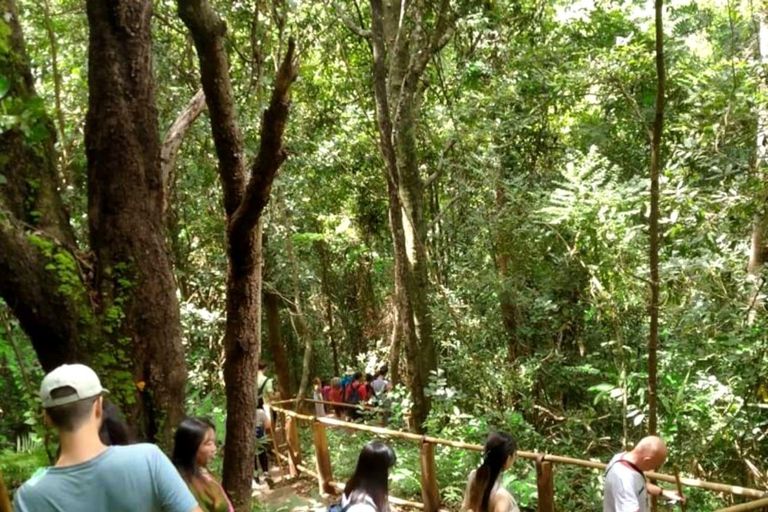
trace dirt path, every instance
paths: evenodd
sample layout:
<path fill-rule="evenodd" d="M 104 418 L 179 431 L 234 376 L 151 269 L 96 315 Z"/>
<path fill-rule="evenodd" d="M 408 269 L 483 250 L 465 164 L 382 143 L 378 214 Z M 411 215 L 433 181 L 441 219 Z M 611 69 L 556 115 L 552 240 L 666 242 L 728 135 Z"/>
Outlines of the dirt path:
<path fill-rule="evenodd" d="M 270 471 L 274 484 L 271 489 L 263 482 L 259 485 L 254 484 L 253 495 L 256 505 L 256 510 L 261 510 L 267 512 L 325 512 L 330 504 L 334 503 L 339 499 L 335 496 L 323 497 L 318 493 L 317 481 L 309 477 L 301 476 L 295 479 L 281 476 L 279 471 Z"/>

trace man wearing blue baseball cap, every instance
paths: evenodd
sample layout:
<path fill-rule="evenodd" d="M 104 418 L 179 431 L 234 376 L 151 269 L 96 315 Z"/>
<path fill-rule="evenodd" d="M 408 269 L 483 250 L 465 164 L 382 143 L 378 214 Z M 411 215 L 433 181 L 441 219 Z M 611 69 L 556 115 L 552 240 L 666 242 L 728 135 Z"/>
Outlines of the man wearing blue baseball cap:
<path fill-rule="evenodd" d="M 55 466 L 38 470 L 15 494 L 14 507 L 15 512 L 129 512 L 140 511 L 163 512 L 202 512 L 195 499 L 172 464 L 159 448 L 151 444 L 140 444 L 128 446 L 105 446 L 98 435 L 103 415 L 102 395 L 107 393 L 95 372 L 84 364 L 62 365 L 46 375 L 41 385 L 40 394 L 47 421 L 59 432 L 61 454 Z"/>

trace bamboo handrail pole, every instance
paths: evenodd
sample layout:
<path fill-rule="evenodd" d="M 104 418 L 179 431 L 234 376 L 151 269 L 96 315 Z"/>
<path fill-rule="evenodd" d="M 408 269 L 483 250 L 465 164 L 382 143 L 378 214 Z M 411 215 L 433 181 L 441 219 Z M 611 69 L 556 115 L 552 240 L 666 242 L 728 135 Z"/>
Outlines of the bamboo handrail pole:
<path fill-rule="evenodd" d="M 316 420 L 327 425 L 368 432 L 387 437 L 411 440 L 420 443 L 424 441 L 435 444 L 476 451 L 483 451 L 482 447 L 478 445 L 424 436 L 378 427 L 348 422 L 328 417 L 319 418 L 277 408 L 286 414 L 300 419 L 312 421 Z M 680 480 L 683 485 L 718 492 L 728 493 L 757 499 L 762 498 L 768 498 L 768 491 L 705 481 L 691 478 L 681 477 Z M 543 454 L 546 461 L 589 468 L 603 471 L 608 465 L 602 462 L 590 461 L 555 455 Z M 645 472 L 646 477 L 669 483 L 676 484 L 677 480 L 675 476 L 652 472 Z M 540 453 L 535 452 L 517 451 L 518 457 L 525 459 L 536 460 Z"/>
<path fill-rule="evenodd" d="M 275 401 L 273 401 L 265 405 L 271 405 L 271 406 L 287 404 L 296 402 L 296 398 L 292 398 L 288 399 Z"/>
<path fill-rule="evenodd" d="M 768 507 L 768 498 L 765 498 L 754 501 L 737 505 L 723 509 L 719 509 L 714 512 L 743 512 L 756 510 L 763 507 Z"/>
<path fill-rule="evenodd" d="M 333 406 L 338 406 L 356 409 L 361 407 L 368 410 L 377 411 L 384 411 L 384 409 L 375 407 L 371 405 L 362 403 L 360 404 L 352 404 L 341 402 L 333 402 L 322 400 L 318 400 L 306 398 L 305 401 L 317 404 L 321 404 Z"/>

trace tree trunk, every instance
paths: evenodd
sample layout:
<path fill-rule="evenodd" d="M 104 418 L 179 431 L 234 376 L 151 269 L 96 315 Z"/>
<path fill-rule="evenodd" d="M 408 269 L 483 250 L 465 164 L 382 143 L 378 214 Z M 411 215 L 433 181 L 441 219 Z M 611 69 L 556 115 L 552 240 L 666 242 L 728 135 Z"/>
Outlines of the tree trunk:
<path fill-rule="evenodd" d="M 760 192 L 753 221 L 748 272 L 753 282 L 754 287 L 749 300 L 748 319 L 749 324 L 753 323 L 759 315 L 765 312 L 764 297 L 766 288 L 765 284 L 764 267 L 768 257 L 768 189 L 768 175 L 765 167 L 768 162 L 768 109 L 761 101 L 758 106 L 755 168 L 764 189 Z M 760 21 L 759 38 L 760 78 L 760 89 L 762 96 L 768 91 L 768 79 L 765 74 L 768 70 L 768 23 L 766 9 L 762 7 L 759 13 Z"/>
<path fill-rule="evenodd" d="M 429 402 L 424 392 L 431 371 L 437 367 L 437 351 L 433 337 L 429 303 L 431 285 L 428 274 L 426 238 L 427 228 L 424 213 L 424 181 L 420 175 L 416 150 L 416 125 L 420 111 L 421 80 L 429 60 L 442 49 L 451 36 L 448 0 L 414 5 L 406 17 L 402 10 L 404 3 L 371 0 L 371 31 L 352 27 L 358 35 L 369 37 L 373 54 L 373 91 L 381 152 L 384 160 L 389 199 L 389 216 L 394 248 L 396 315 L 407 355 L 407 378 L 413 401 L 413 416 L 416 429 L 421 432 L 429 411 Z M 433 26 L 428 26 L 427 20 L 433 20 Z M 343 20 L 349 27 L 351 20 Z"/>
<path fill-rule="evenodd" d="M 659 224 L 659 176 L 661 168 L 661 142 L 663 127 L 665 99 L 665 74 L 663 40 L 663 0 L 655 0 L 655 37 L 657 82 L 655 116 L 651 133 L 650 178 L 651 182 L 650 211 L 650 275 L 651 279 L 650 320 L 650 333 L 648 351 L 648 393 L 649 415 L 648 430 L 650 435 L 655 435 L 657 431 L 657 353 L 659 341 L 659 247 L 660 243 Z"/>
<path fill-rule="evenodd" d="M 285 248 L 291 275 L 291 280 L 293 289 L 292 322 L 298 337 L 304 346 L 304 352 L 302 363 L 301 379 L 296 397 L 297 403 L 297 410 L 301 408 L 303 400 L 306 396 L 310 380 L 310 367 L 312 355 L 312 336 L 308 326 L 302 305 L 302 296 L 298 265 L 292 242 L 293 227 L 291 215 L 280 190 L 280 202 L 283 208 L 283 214 L 284 228 L 286 232 Z"/>
<path fill-rule="evenodd" d="M 0 172 L 8 183 L 0 188 L 0 291 L 29 335 L 45 371 L 66 362 L 83 361 L 95 367 L 142 437 L 168 444 L 173 426 L 183 417 L 183 388 L 186 377 L 174 283 L 163 231 L 161 205 L 163 192 L 160 175 L 150 38 L 151 2 L 143 1 L 130 3 L 92 0 L 87 3 L 90 30 L 89 61 L 89 111 L 86 128 L 91 255 L 87 259 L 77 254 L 77 244 L 60 196 L 54 153 L 55 132 L 34 92 L 14 0 L 4 0 L 4 21 L 10 25 L 10 43 L 0 54 L 0 74 L 12 79 L 9 92 L 32 123 L 26 128 L 36 135 L 34 144 L 15 127 L 0 134 L 0 153 L 9 156 L 0 163 Z"/>
<path fill-rule="evenodd" d="M 169 447 L 173 429 L 184 417 L 184 385 L 186 378 L 186 367 L 181 341 L 179 312 L 174 281 L 163 226 L 163 200 L 165 192 L 161 173 L 152 60 L 151 30 L 152 4 L 150 0 L 132 1 L 88 0 L 87 11 L 90 27 L 89 62 L 89 107 L 85 130 L 86 153 L 88 161 L 89 221 L 91 247 L 99 263 L 95 284 L 99 297 L 99 308 L 107 320 L 117 315 L 125 317 L 114 329 L 116 346 L 113 377 L 117 377 L 125 367 L 119 356 L 121 351 L 134 351 L 133 374 L 112 385 L 113 393 L 134 394 L 134 382 L 145 382 L 135 414 L 140 414 L 146 437 L 153 440 L 158 436 Z M 158 425 L 162 425 L 162 432 L 156 432 Z"/>
<path fill-rule="evenodd" d="M 496 236 L 495 246 L 497 271 L 499 275 L 500 286 L 499 297 L 502 320 L 507 339 L 507 357 L 510 364 L 514 364 L 519 354 L 519 347 L 518 330 L 520 314 L 513 285 L 510 284 L 509 255 L 503 246 L 504 242 L 500 228 Z M 497 214 L 501 214 L 506 204 L 506 199 L 502 179 L 502 170 L 499 174 L 499 181 L 496 186 L 496 206 Z"/>
<path fill-rule="evenodd" d="M 292 397 L 291 387 L 290 368 L 281 336 L 280 327 L 280 304 L 282 300 L 280 296 L 274 289 L 271 270 L 273 259 L 268 250 L 268 238 L 265 232 L 262 237 L 263 248 L 262 252 L 264 256 L 263 279 L 266 284 L 263 288 L 265 315 L 267 323 L 267 332 L 268 346 L 273 358 L 277 380 L 279 395 L 284 399 Z"/>
<path fill-rule="evenodd" d="M 210 115 L 211 128 L 219 162 L 219 173 L 223 191 L 227 228 L 227 252 L 228 264 L 224 375 L 227 399 L 227 437 L 224 454 L 223 483 L 237 511 L 251 510 L 251 484 L 253 467 L 257 369 L 261 346 L 261 216 L 268 201 L 275 176 L 287 155 L 282 143 L 290 101 L 289 90 L 298 73 L 294 58 L 295 46 L 293 40 L 289 41 L 287 52 L 277 73 L 270 103 L 262 121 L 259 151 L 248 180 L 244 162 L 244 150 L 240 126 L 236 115 L 225 43 L 226 25 L 206 0 L 178 0 L 179 15 L 193 37 L 198 55 L 202 85 Z"/>
<path fill-rule="evenodd" d="M 334 333 L 334 326 L 333 303 L 331 292 L 330 275 L 329 277 L 330 267 L 329 256 L 327 247 L 325 241 L 318 241 L 316 245 L 320 261 L 321 269 L 321 287 L 325 300 L 325 312 L 327 327 L 328 342 L 332 350 L 333 363 L 334 367 L 334 375 L 339 377 L 340 373 L 338 354 L 338 349 Z"/>
<path fill-rule="evenodd" d="M 74 255 L 77 247 L 66 210 L 57 191 L 59 187 L 54 147 L 55 133 L 52 124 L 42 111 L 32 111 L 32 105 L 41 101 L 35 94 L 15 0 L 3 0 L 2 10 L 10 31 L 9 46 L 0 49 L 0 75 L 10 80 L 7 96 L 23 105 L 17 114 L 28 113 L 33 124 L 30 128 L 40 135 L 40 142 L 32 145 L 20 127 L 14 126 L 0 133 L 0 154 L 5 155 L 0 161 L 0 214 L 0 292 L 30 338 L 44 370 L 48 371 L 64 363 L 81 359 L 85 352 L 80 341 L 89 334 L 90 328 L 80 317 L 92 317 L 85 283 Z M 71 263 L 65 268 L 45 269 L 59 253 Z M 58 293 L 64 278 L 72 289 L 70 293 Z"/>

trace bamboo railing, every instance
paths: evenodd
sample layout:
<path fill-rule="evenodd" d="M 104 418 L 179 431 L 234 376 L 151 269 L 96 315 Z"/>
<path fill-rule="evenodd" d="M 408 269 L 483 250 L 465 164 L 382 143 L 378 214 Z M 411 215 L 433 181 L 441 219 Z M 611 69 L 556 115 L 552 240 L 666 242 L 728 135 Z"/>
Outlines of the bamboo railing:
<path fill-rule="evenodd" d="M 422 503 L 390 497 L 392 503 L 425 510 L 425 512 L 439 512 L 440 501 L 435 460 L 435 446 L 439 445 L 472 451 L 482 452 L 483 446 L 458 441 L 454 441 L 374 426 L 348 422 L 330 417 L 319 417 L 294 411 L 284 406 L 295 403 L 295 399 L 272 402 L 271 407 L 282 415 L 285 424 L 288 456 L 277 453 L 280 458 L 287 461 L 291 477 L 303 472 L 317 478 L 321 493 L 332 493 L 338 489 L 343 489 L 343 484 L 334 481 L 326 432 L 326 426 L 372 433 L 384 437 L 408 440 L 420 443 Z M 554 512 L 554 493 L 553 464 L 561 464 L 603 470 L 608 466 L 604 463 L 536 452 L 518 451 L 517 457 L 534 461 L 537 474 L 538 512 Z M 705 481 L 691 478 L 683 478 L 656 472 L 645 472 L 646 477 L 656 480 L 689 487 L 730 494 L 756 500 L 720 510 L 714 512 L 746 512 L 768 507 L 768 491 Z M 313 433 L 316 456 L 316 472 L 302 465 L 297 423 L 299 420 L 310 422 Z M 304 399 L 308 402 L 335 405 L 350 405 Z"/>

